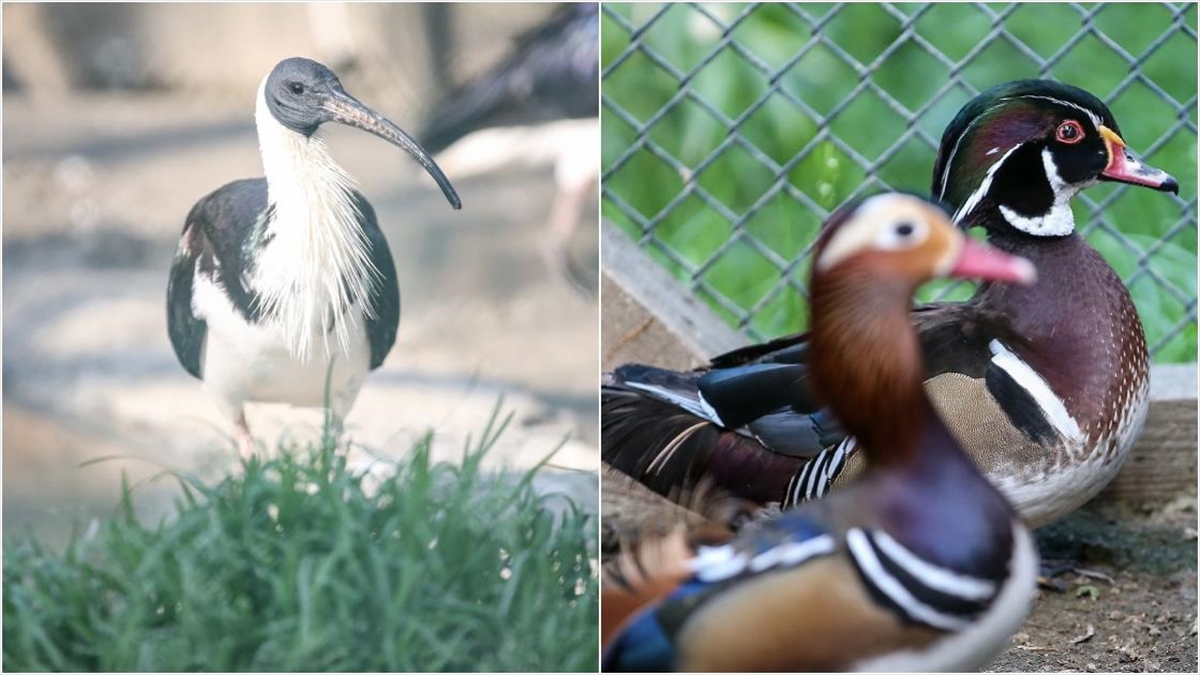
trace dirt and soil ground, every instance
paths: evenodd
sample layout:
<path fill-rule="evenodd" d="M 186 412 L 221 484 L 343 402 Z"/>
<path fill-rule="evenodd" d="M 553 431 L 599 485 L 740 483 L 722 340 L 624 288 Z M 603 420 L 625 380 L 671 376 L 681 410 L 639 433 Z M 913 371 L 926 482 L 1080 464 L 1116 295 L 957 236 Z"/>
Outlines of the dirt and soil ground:
<path fill-rule="evenodd" d="M 1196 495 L 1189 493 L 1158 507 L 1135 508 L 1115 502 L 1095 502 L 1061 522 L 1038 531 L 1039 548 L 1044 559 L 1073 559 L 1086 574 L 1068 573 L 1056 578 L 1062 591 L 1040 591 L 1030 616 L 1012 644 L 991 666 L 993 671 L 1164 672 L 1196 672 L 1197 662 L 1197 568 Z"/>

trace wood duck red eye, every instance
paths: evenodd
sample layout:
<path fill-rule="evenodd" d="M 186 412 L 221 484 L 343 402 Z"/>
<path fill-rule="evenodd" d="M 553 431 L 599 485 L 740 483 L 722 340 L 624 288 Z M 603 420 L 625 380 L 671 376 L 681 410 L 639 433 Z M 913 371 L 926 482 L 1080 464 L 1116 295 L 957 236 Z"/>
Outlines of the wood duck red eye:
<path fill-rule="evenodd" d="M 1066 120 L 1059 125 L 1056 131 L 1056 139 L 1062 143 L 1071 144 L 1075 144 L 1084 139 L 1084 132 L 1082 126 L 1077 122 L 1073 120 Z"/>

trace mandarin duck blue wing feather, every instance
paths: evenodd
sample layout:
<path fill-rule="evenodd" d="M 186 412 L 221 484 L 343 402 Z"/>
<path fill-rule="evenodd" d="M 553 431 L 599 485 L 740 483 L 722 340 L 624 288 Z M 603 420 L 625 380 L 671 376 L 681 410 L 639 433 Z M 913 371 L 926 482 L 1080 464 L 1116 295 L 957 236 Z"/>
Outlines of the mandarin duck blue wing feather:
<path fill-rule="evenodd" d="M 756 524 L 734 543 L 713 547 L 700 547 L 692 563 L 695 573 L 660 603 L 643 610 L 628 622 L 605 651 L 602 663 L 603 671 L 664 672 L 676 669 L 678 656 L 676 642 L 679 632 L 696 612 L 703 611 L 708 601 L 754 576 L 799 566 L 811 559 L 831 554 L 835 549 L 834 540 L 827 528 L 807 515 L 793 512 Z"/>
<path fill-rule="evenodd" d="M 670 672 L 675 669 L 676 657 L 675 648 L 667 634 L 659 623 L 653 610 L 642 610 L 623 630 L 620 636 L 606 649 L 602 658 L 601 670 L 605 672 Z"/>

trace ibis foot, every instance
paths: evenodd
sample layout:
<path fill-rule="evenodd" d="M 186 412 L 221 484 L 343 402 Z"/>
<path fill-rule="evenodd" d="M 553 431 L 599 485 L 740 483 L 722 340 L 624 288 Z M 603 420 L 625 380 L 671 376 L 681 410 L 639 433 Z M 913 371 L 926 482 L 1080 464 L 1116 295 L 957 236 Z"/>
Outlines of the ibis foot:
<path fill-rule="evenodd" d="M 543 243 L 542 248 L 542 256 L 545 264 L 550 270 L 552 275 L 558 276 L 566 280 L 572 289 L 581 296 L 591 298 L 597 294 L 593 284 L 589 284 L 585 279 L 585 275 L 574 267 L 570 258 L 567 243 L 559 240 L 552 243 Z"/>

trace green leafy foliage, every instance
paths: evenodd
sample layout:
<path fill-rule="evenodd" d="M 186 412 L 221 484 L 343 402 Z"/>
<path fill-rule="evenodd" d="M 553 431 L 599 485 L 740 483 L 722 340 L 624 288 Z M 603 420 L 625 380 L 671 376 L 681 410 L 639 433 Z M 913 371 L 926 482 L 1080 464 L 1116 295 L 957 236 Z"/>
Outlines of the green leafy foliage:
<path fill-rule="evenodd" d="M 602 18 L 604 217 L 640 241 L 657 240 L 648 250 L 724 318 L 758 340 L 802 330 L 807 324 L 804 296 L 809 248 L 826 214 L 851 198 L 889 187 L 927 195 L 937 144 L 946 125 L 975 92 L 960 84 L 946 85 L 955 76 L 977 91 L 1017 78 L 1050 77 L 1085 88 L 1108 102 L 1130 147 L 1180 181 L 1180 197 L 1124 185 L 1103 184 L 1085 192 L 1093 204 L 1075 203 L 1079 227 L 1129 283 L 1157 362 L 1195 361 L 1196 179 L 1196 5 L 1109 4 L 1079 8 L 1063 4 L 873 4 L 638 4 L 609 3 Z M 969 284 L 933 285 L 921 299 L 968 297 Z"/>
<path fill-rule="evenodd" d="M 3 663 L 5 670 L 106 671 L 594 671 L 598 660 L 598 582 L 591 563 L 596 540 L 594 522 L 571 505 L 557 515 L 530 485 L 536 471 L 511 479 L 484 473 L 480 462 L 505 425 L 492 422 L 458 465 L 431 462 L 429 436 L 414 445 L 411 455 L 382 477 L 347 469 L 345 455 L 330 438 L 318 447 L 282 449 L 277 458 L 243 461 L 239 472 L 212 486 L 186 475 L 174 475 L 183 490 L 173 515 L 151 528 L 137 522 L 128 488 L 116 516 L 91 537 L 75 536 L 63 552 L 52 551 L 30 535 L 4 544 Z"/>

